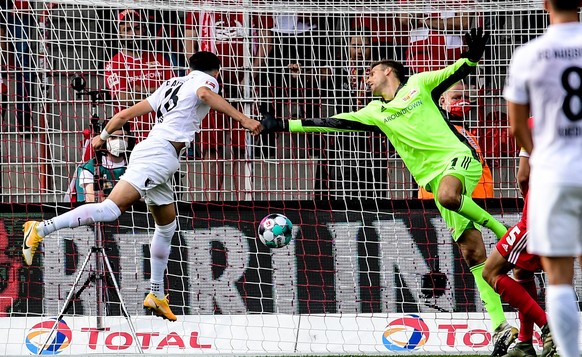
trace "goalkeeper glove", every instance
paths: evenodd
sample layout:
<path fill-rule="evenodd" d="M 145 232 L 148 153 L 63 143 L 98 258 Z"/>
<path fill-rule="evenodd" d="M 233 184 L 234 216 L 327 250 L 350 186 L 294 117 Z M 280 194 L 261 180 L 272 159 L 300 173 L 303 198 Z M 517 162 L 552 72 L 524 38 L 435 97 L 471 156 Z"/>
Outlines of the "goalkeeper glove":
<path fill-rule="evenodd" d="M 279 120 L 275 118 L 272 114 L 266 111 L 261 112 L 263 118 L 260 122 L 263 127 L 262 133 L 283 132 L 288 130 L 288 120 Z"/>
<path fill-rule="evenodd" d="M 489 33 L 485 32 L 480 26 L 479 28 L 472 28 L 469 32 L 465 34 L 465 38 L 468 49 L 460 56 L 466 58 L 475 63 L 479 61 L 483 55 L 488 41 L 490 36 Z"/>

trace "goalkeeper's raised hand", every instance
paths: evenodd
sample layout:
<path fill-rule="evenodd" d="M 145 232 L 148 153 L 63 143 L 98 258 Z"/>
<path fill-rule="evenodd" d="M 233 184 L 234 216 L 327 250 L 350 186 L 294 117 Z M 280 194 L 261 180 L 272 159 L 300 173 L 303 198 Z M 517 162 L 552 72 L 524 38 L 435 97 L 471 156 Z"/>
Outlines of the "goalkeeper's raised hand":
<path fill-rule="evenodd" d="M 488 41 L 490 36 L 489 33 L 485 32 L 480 26 L 479 28 L 473 28 L 468 32 L 465 35 L 466 44 L 468 48 L 461 56 L 467 58 L 473 62 L 478 62 L 482 57 L 486 47 Z"/>
<path fill-rule="evenodd" d="M 262 133 L 266 133 L 279 132 L 287 131 L 287 120 L 279 120 L 274 117 L 270 112 L 266 111 L 261 111 L 262 116 L 262 120 L 260 122 L 263 128 Z"/>

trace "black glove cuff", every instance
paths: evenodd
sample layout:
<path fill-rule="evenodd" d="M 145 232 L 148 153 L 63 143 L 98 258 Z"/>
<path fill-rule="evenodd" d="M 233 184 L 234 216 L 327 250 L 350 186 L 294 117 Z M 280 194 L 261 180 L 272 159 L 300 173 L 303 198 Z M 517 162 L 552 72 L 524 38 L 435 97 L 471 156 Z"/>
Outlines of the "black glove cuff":
<path fill-rule="evenodd" d="M 477 59 L 474 58 L 476 57 L 475 55 L 470 53 L 471 52 L 463 52 L 462 54 L 461 52 L 460 58 L 466 58 L 470 60 L 471 62 L 476 63 L 480 61 L 481 57 L 481 56 Z"/>
<path fill-rule="evenodd" d="M 268 113 L 263 113 L 263 119 L 261 120 L 261 124 L 263 127 L 263 133 L 281 132 L 288 131 L 288 120 L 276 119 L 272 114 Z"/>

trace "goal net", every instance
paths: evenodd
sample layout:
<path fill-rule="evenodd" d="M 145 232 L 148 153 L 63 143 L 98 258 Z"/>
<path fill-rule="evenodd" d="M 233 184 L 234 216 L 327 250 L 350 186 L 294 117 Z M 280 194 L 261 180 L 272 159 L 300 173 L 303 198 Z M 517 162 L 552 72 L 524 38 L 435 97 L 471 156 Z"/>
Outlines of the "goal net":
<path fill-rule="evenodd" d="M 45 352 L 69 354 L 136 352 L 171 354 L 381 354 L 412 349 L 429 353 L 490 353 L 491 327 L 470 272 L 431 200 L 418 200 L 418 187 L 386 137 L 371 133 L 250 135 L 228 118 L 211 112 L 192 146 L 181 156 L 181 167 L 174 181 L 178 212 L 178 232 L 174 235 L 165 284 L 177 322 L 169 323 L 146 313 L 141 305 L 149 287 L 149 242 L 155 226 L 144 205 L 137 204 L 114 223 L 102 226 L 103 247 L 110 260 L 123 298 L 137 331 L 134 335 L 125 320 L 114 286 L 93 259 L 82 273 L 79 268 L 96 241 L 94 227 L 66 229 L 46 237 L 31 267 L 25 266 L 20 255 L 21 227 L 24 220 L 49 218 L 82 203 L 91 194 L 81 180 L 83 163 L 95 157 L 86 144 L 113 113 L 141 101 L 164 80 L 188 73 L 188 57 L 197 50 L 215 51 L 221 59 L 221 94 L 235 107 L 256 120 L 265 109 L 279 118 L 318 118 L 361 108 L 371 100 L 365 81 L 371 62 L 385 58 L 404 62 L 410 74 L 442 67 L 456 60 L 462 50 L 462 36 L 470 27 L 483 26 L 492 34 L 491 43 L 477 71 L 465 80 L 465 95 L 470 104 L 458 122 L 471 134 L 492 173 L 485 205 L 499 220 L 512 225 L 519 219 L 521 205 L 516 183 L 517 149 L 508 132 L 507 114 L 501 91 L 513 49 L 544 31 L 548 23 L 539 1 L 331 1 L 291 2 L 256 0 L 190 1 L 150 1 L 65 0 L 61 1 L 7 1 L 0 10 L 0 66 L 2 95 L 0 113 L 0 336 L 0 354 L 38 353 L 78 275 L 87 287 L 76 298 L 48 342 Z M 257 223 L 269 213 L 283 213 L 295 224 L 290 246 L 269 250 L 257 238 Z M 151 127 L 153 116 L 132 120 L 131 141 L 142 141 Z M 495 237 L 486 228 L 483 233 L 488 251 L 495 245 Z M 507 307 L 508 320 L 515 324 L 515 314 Z M 106 194 L 108 180 L 95 195 Z M 538 275 L 541 297 L 545 279 Z"/>

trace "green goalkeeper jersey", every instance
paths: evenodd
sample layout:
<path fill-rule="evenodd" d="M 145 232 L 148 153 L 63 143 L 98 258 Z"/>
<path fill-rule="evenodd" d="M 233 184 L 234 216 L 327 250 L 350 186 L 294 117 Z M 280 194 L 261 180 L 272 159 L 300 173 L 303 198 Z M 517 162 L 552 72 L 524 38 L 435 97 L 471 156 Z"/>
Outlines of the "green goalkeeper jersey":
<path fill-rule="evenodd" d="M 434 178 L 445 170 L 453 158 L 470 156 L 478 159 L 476 152 L 462 135 L 446 119 L 438 104 L 439 98 L 451 86 L 471 73 L 477 64 L 463 58 L 442 70 L 419 73 L 410 77 L 407 82 L 398 89 L 392 101 L 374 100 L 359 111 L 339 114 L 327 119 L 289 120 L 289 132 L 326 132 L 349 131 L 366 131 L 383 132 L 388 138 L 419 185 L 424 187 Z"/>

